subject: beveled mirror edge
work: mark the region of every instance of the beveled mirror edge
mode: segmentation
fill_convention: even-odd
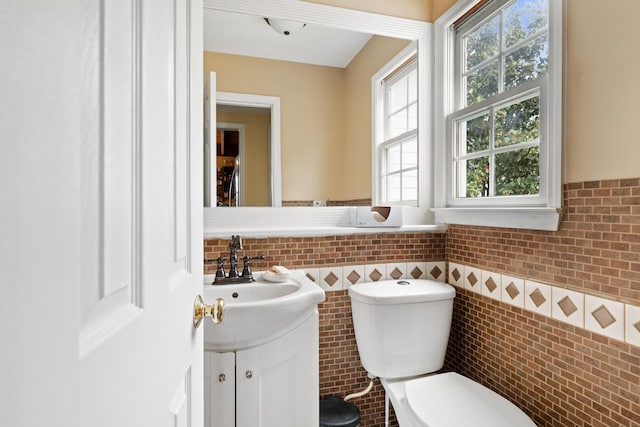
[[[300,1],[264,0],[204,0],[203,4],[205,8],[303,21],[312,24],[331,26],[342,29],[362,31],[383,36],[416,40],[418,44],[419,94],[418,107],[418,139],[420,150],[419,182],[429,182],[433,167],[429,160],[432,153],[431,98],[432,88],[426,77],[432,74],[431,47],[433,24],[426,22]],[[233,233],[268,236],[351,234],[370,232],[414,231],[418,229],[440,232],[447,229],[444,225],[433,225],[433,215],[430,210],[433,199],[432,191],[428,185],[419,185],[420,206],[415,208],[405,207],[403,211],[403,228],[378,228],[372,229],[351,227],[349,220],[353,207],[324,207],[320,208],[288,207],[240,207],[231,209],[219,208],[204,208],[204,237],[227,237]]]

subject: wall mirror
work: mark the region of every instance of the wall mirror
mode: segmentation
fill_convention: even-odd
[[[308,89],[323,88],[314,92],[310,90],[303,94],[304,99],[298,100],[281,97],[281,193],[282,211],[292,206],[311,206],[315,200],[324,206],[347,206],[371,203],[372,187],[370,77],[355,81],[356,72],[339,65],[313,65],[314,57],[321,56],[307,49],[309,60],[303,59],[286,66],[299,71],[285,71],[280,77],[265,65],[264,58],[254,58],[255,63],[241,63],[249,54],[240,55],[230,51],[212,54],[206,51],[208,31],[205,27],[205,74],[210,70],[216,70],[218,89],[227,92],[247,93],[259,95],[280,96],[280,85],[295,83]],[[382,44],[387,50],[379,60],[378,68],[383,65],[399,51],[411,41],[417,41],[418,49],[420,98],[419,111],[428,111],[429,88],[425,85],[429,64],[426,60],[432,25],[422,22],[298,1],[285,2],[273,0],[204,0],[206,28],[208,14],[232,13],[236,16],[250,17],[268,29],[263,17],[283,19],[304,23],[309,27],[353,33],[360,35],[360,49]],[[224,213],[227,209],[205,208],[205,231],[223,226],[213,222],[226,222],[225,227],[247,228],[247,224],[230,225],[228,221],[252,220],[254,207],[238,208],[235,214]],[[420,147],[426,147],[427,114],[419,114]],[[425,223],[424,206],[428,205],[430,194],[424,187],[420,194],[422,212],[419,222]],[[344,44],[327,38],[323,46],[335,51]],[[236,31],[226,35],[227,39],[242,39],[246,34],[236,25]],[[326,69],[335,68],[335,73],[319,73],[318,69]],[[430,174],[430,166],[422,167],[421,175]],[[352,105],[358,97],[365,100],[364,105]],[[271,30],[274,35],[287,42],[287,38]],[[340,99],[338,106],[332,106],[331,99]],[[357,94],[344,95],[345,91],[361,91]],[[305,34],[303,29],[289,39]],[[313,217],[322,217],[322,213],[315,211]],[[232,81],[225,81],[230,74],[234,75]],[[294,48],[285,44],[283,51]],[[286,59],[275,59],[281,64]],[[297,211],[296,216],[305,215]]]

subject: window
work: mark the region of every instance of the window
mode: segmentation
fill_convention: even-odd
[[[374,180],[376,203],[418,206],[418,83],[417,62],[415,47],[411,46],[409,50],[402,53],[383,68],[373,79],[375,105],[374,120],[374,153],[377,173]]]
[[[440,105],[436,107],[436,141],[445,146],[436,150],[442,161],[436,172],[444,190],[437,198],[436,220],[487,225],[520,226],[530,228],[556,229],[560,204],[561,126],[561,10],[560,1],[546,0],[492,0],[480,2],[461,0],[435,25],[442,44],[438,50],[443,64],[436,79],[436,87],[442,86]],[[548,214],[549,222],[543,226],[532,223],[528,225],[526,216],[532,214],[532,208],[538,208],[535,215]],[[520,215],[514,222],[505,222],[504,213]],[[455,207],[468,210],[454,212]],[[519,212],[513,208],[526,208]],[[464,218],[465,214],[475,218]]]

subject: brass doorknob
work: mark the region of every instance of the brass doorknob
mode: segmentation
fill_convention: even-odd
[[[193,323],[195,328],[198,328],[202,321],[203,317],[210,317],[215,324],[221,323],[223,319],[224,307],[224,300],[218,297],[212,305],[205,305],[202,298],[199,294],[194,301],[194,319]]]

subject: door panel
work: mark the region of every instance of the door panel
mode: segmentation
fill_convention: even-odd
[[[98,62],[87,75],[82,88],[88,107],[82,124],[87,140],[85,149],[86,161],[82,164],[84,180],[81,189],[86,208],[83,219],[84,229],[89,238],[84,249],[87,260],[84,264],[83,278],[87,285],[83,287],[82,330],[79,338],[80,354],[85,354],[99,345],[137,314],[141,304],[137,297],[141,294],[139,272],[139,207],[133,199],[139,193],[140,167],[137,156],[142,142],[137,128],[141,106],[139,102],[140,93],[138,81],[141,77],[136,73],[141,58],[136,57],[137,42],[141,37],[141,24],[138,11],[140,2],[106,2],[101,9],[97,3],[90,10],[92,28],[90,34],[94,45],[87,55]]]
[[[201,115],[192,113],[192,97],[201,98],[199,87],[201,49],[197,32],[202,4],[186,0],[102,2],[96,12],[98,46],[94,57],[100,70],[94,75],[95,97],[86,106],[97,118],[90,133],[95,135],[97,179],[91,192],[104,193],[93,221],[98,229],[97,271],[107,277],[130,276],[137,285],[121,288],[128,299],[102,313],[104,321],[94,323],[102,332],[102,340],[80,358],[79,373],[93,380],[80,388],[90,399],[81,406],[79,418],[92,425],[101,425],[90,421],[99,413],[105,420],[104,425],[199,425],[202,421],[202,331],[193,331],[191,322],[193,301],[201,286],[201,162]],[[112,33],[128,42],[109,44]],[[118,263],[108,263],[107,253],[116,254]],[[117,112],[114,120],[107,120],[110,108]],[[126,260],[133,268],[123,269]],[[115,226],[107,227],[109,217]],[[120,322],[110,322],[119,315]],[[122,53],[126,44],[129,54]]]

